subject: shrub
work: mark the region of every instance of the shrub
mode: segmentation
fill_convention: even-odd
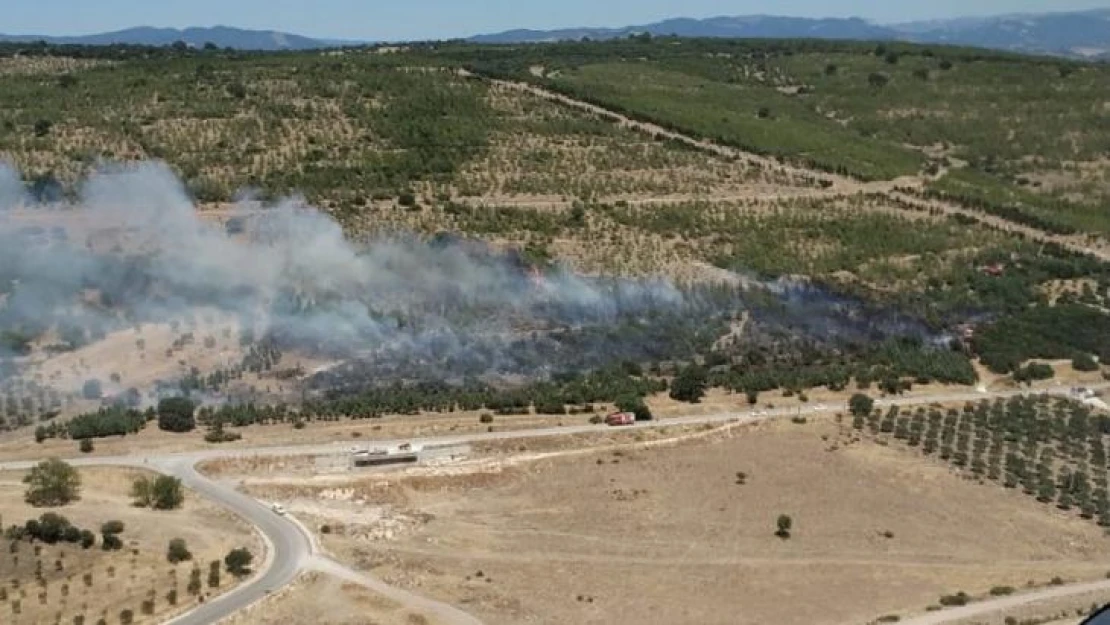
[[[852,396],[849,401],[849,410],[853,416],[861,417],[865,417],[869,415],[873,409],[874,401],[866,395],[857,393]]]
[[[167,551],[167,560],[172,564],[176,564],[182,562],[192,560],[192,553],[188,550],[185,539],[175,538],[169,541]]]
[[[90,453],[94,451],[94,446],[93,442],[89,437],[80,439],[78,447],[80,452],[85,453]]]
[[[967,605],[970,601],[970,597],[965,592],[961,591],[952,595],[945,595],[939,598],[940,605],[948,607]]]
[[[776,524],[776,530],[775,535],[782,539],[788,539],[791,537],[792,523],[792,518],[788,515],[783,514],[778,517]]]
[[[1099,369],[1099,365],[1091,355],[1083,353],[1084,354],[1078,354],[1072,358],[1072,366],[1076,371],[1087,372],[1096,371]]]
[[[122,549],[123,545],[122,541],[116,534],[102,534],[101,545],[102,543],[102,550],[107,551],[117,551]]]
[[[79,498],[81,482],[78,472],[70,465],[58,459],[54,458],[40,462],[24,477],[23,482],[28,485],[25,495],[25,501],[32,506],[41,507],[53,507],[65,505]]]
[[[184,490],[180,479],[172,476],[161,475],[154,480],[151,492],[151,507],[157,510],[171,510],[179,508],[184,503]]]
[[[224,559],[224,563],[228,572],[237,577],[242,577],[250,573],[250,565],[253,559],[253,555],[246,548],[237,548],[228,552]]]

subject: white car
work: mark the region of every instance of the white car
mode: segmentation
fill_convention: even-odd
[[[283,505],[277,503],[273,503],[271,507],[272,511],[279,515],[285,515],[286,511]]]

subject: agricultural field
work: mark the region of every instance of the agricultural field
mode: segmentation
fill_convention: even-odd
[[[397,232],[422,255],[457,249],[502,273],[544,278],[540,289],[513,288],[492,310],[516,308],[523,299],[547,315],[542,288],[573,299],[580,275],[599,289],[678,289],[679,309],[635,310],[592,325],[490,311],[460,310],[466,320],[495,313],[520,340],[480,345],[486,362],[510,360],[494,374],[459,354],[445,360],[457,384],[448,389],[419,370],[429,353],[355,364],[320,347],[255,333],[226,302],[186,309],[177,319],[124,320],[135,312],[111,311],[116,296],[73,296],[112,312],[95,327],[40,327],[39,319],[18,319],[0,338],[25,371],[0,383],[3,428],[37,428],[37,439],[114,436],[139,429],[151,417],[121,416],[175,392],[219,395],[250,404],[199,415],[214,440],[223,440],[222,426],[325,422],[338,418],[485,410],[503,415],[589,413],[591,405],[632,405],[680,380],[696,390],[671,394],[696,402],[706,387],[752,394],[879,385],[884,392],[903,392],[916,383],[974,384],[976,359],[996,374],[1024,376],[1030,359],[1070,360],[1095,373],[1110,359],[1107,263],[1082,253],[1101,230],[1041,204],[975,199],[950,186],[952,179],[972,180],[977,193],[997,187],[1043,199],[1047,190],[1014,183],[979,157],[1003,130],[971,115],[977,97],[1028,110],[1051,95],[1020,82],[1014,66],[1028,67],[1044,85],[1073,80],[1086,100],[1098,97],[1097,67],[968,51],[897,46],[885,51],[845,44],[628,41],[529,48],[525,53],[457,45],[386,52],[370,49],[272,55],[77,49],[64,61],[50,52],[6,58],[12,106],[0,126],[0,153],[18,167],[33,198],[72,197],[88,202],[81,180],[100,159],[164,159],[177,179],[155,191],[180,195],[204,217],[189,228],[237,230],[263,207],[231,203],[244,188],[263,200],[301,192],[341,226],[358,254]],[[11,226],[50,246],[81,239],[66,212],[30,210],[12,213]],[[1002,159],[1016,176],[1025,148],[1062,158],[1061,133],[1020,123]],[[419,332],[447,309],[438,300],[422,309],[386,310],[374,302],[371,323],[392,315],[415,343],[445,346]],[[952,108],[961,132],[882,112],[910,106]],[[628,120],[570,105],[533,87],[582,98]],[[556,379],[504,386],[506,375],[559,372]],[[300,283],[276,285],[282,297],[316,304]],[[126,250],[127,237],[106,232],[92,250]],[[1060,107],[1054,123],[1079,128],[1092,120]],[[60,421],[81,412],[100,425],[72,431]],[[373,380],[419,381],[419,388],[385,392]],[[668,134],[670,128],[716,142],[708,146]],[[451,332],[487,341],[451,318]],[[1076,144],[1077,158],[1093,159],[1094,144]],[[662,131],[636,125],[630,118],[653,121]],[[122,406],[97,414],[105,398]]]
[[[436,55],[457,59],[477,71],[539,84],[644,119],[758,153],[781,157],[824,170],[875,181],[924,174],[931,193],[958,198],[979,207],[1058,230],[1107,233],[1110,223],[1101,207],[1107,198],[1106,135],[1107,67],[955,48],[797,41],[767,42],[662,39],[504,49],[461,46],[439,50]]]
[[[334,554],[384,580],[464,607],[487,623],[644,622],[764,623],[768,622],[861,623],[894,613],[906,616],[963,593],[976,601],[1008,587],[1012,593],[1062,580],[1099,579],[1105,574],[1102,532],[1094,522],[1031,503],[1020,493],[966,479],[941,463],[922,462],[912,454],[855,435],[848,416],[843,422],[782,423],[730,430],[670,434],[677,442],[649,446],[633,439],[516,441],[474,449],[478,457],[457,465],[321,480],[274,467],[246,477],[246,489],[256,496],[280,500],[321,531],[320,537]],[[777,526],[781,515],[790,517],[787,531]]]
[[[153,623],[234,587],[238,580],[223,570],[222,557],[232,548],[245,547],[261,555],[261,543],[248,526],[220,508],[186,492],[183,505],[175,510],[155,510],[133,506],[130,493],[135,479],[149,474],[144,471],[100,468],[79,469],[82,485],[79,500],[59,507],[33,507],[24,501],[24,472],[4,472],[0,477],[0,508],[3,512],[4,535],[0,560],[0,605],[4,623],[23,624],[123,622]],[[69,542],[68,538],[30,537],[22,531],[32,521],[46,525],[43,515],[59,515],[71,526],[88,533],[88,541]],[[172,562],[168,561],[168,543],[177,538],[183,539],[188,559]],[[105,548],[108,522],[123,523],[113,548]],[[211,561],[219,562],[217,576],[209,577]]]

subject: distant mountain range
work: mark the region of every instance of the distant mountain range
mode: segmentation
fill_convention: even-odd
[[[957,44],[1021,52],[1063,55],[1086,58],[1104,58],[1110,55],[1110,8],[1079,12],[1012,15],[946,20],[890,25],[880,25],[856,18],[843,19],[835,18],[819,19],[761,16],[719,17],[704,19],[678,18],[650,24],[617,28],[575,28],[545,31],[517,30],[472,37],[470,41],[486,43],[515,43],[589,39],[610,39],[645,33],[656,36],[755,38],[805,38],[875,40],[896,40],[923,43]]]
[[[182,41],[193,47],[200,48],[210,43],[222,48],[271,51],[282,50],[301,50],[322,48],[340,45],[344,42],[315,39],[283,32],[251,30],[221,26],[201,28],[197,27],[181,29],[148,27],[144,26],[112,32],[80,36],[0,35],[0,41],[31,42],[40,40],[55,44],[101,45],[116,44],[125,44],[159,46],[166,46]]]
[[[718,17],[705,19],[675,18],[651,24],[618,28],[574,28],[554,30],[515,30],[471,37],[472,42],[505,44],[590,39],[610,39],[645,33],[655,36],[754,38],[814,38],[844,40],[894,40],[924,43],[955,44],[1022,52],[1110,59],[1110,9],[1077,12],[1011,15],[886,25],[877,24],[856,18],[833,18],[819,19],[765,16]],[[364,42],[317,39],[283,32],[250,30],[222,26],[184,29],[138,27],[114,32],[80,36],[0,35],[0,41],[46,41],[50,43],[96,45],[116,43],[163,46],[181,41],[198,48],[210,43],[222,48],[250,50],[300,50],[359,44]]]

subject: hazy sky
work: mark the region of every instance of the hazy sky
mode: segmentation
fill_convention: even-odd
[[[1110,7],[1110,0],[931,0],[919,3],[887,0],[419,0],[38,0],[0,0],[4,7],[0,31],[9,34],[85,34],[141,25],[184,27],[189,25],[208,26],[220,24],[249,28],[273,29],[320,37],[383,40],[445,38],[517,28],[552,28],[572,26],[620,26],[650,22],[669,17],[706,17],[720,15],[765,14],[824,17],[858,16],[882,22],[889,22],[1014,12],[1033,12]]]

